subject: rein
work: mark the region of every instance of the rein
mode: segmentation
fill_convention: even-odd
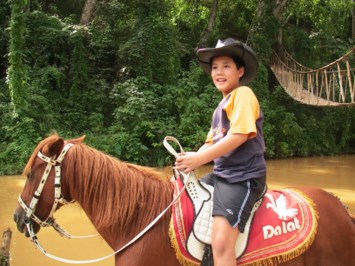
[[[57,208],[58,204],[68,204],[74,202],[74,200],[70,202],[65,200],[61,192],[61,164],[68,151],[74,144],[69,143],[64,148],[56,160],[46,156],[39,152],[37,156],[44,161],[47,162],[47,166],[44,172],[38,188],[36,190],[29,206],[27,205],[19,195],[19,203],[26,213],[25,220],[26,227],[32,241],[39,250],[46,256],[50,258],[61,262],[73,264],[84,264],[100,262],[113,256],[119,253],[134,243],[153,227],[180,197],[185,188],[190,175],[174,169],[184,176],[184,186],[173,200],[161,213],[138,234],[121,248],[110,254],[97,259],[85,260],[72,260],[59,257],[47,252],[40,243],[36,234],[30,221],[33,220],[41,226],[44,227],[52,226],[61,236],[65,236],[69,238],[88,238],[98,235],[80,236],[72,236],[55,222],[53,215]],[[51,170],[53,166],[55,169],[55,183],[54,181],[55,199],[51,211],[46,220],[43,221],[34,214],[40,197]],[[173,141],[179,145],[181,152],[184,152],[183,149],[178,140],[173,137],[167,136],[163,143],[167,150],[176,157],[179,156],[172,146],[167,141]]]

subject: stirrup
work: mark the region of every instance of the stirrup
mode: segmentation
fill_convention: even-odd
[[[211,245],[206,245],[204,249],[204,252],[203,257],[201,262],[201,266],[214,266],[213,257],[212,249]]]

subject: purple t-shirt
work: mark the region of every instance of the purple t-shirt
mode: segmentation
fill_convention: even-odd
[[[236,89],[222,100],[214,112],[211,129],[208,135],[206,142],[217,142],[228,134],[248,134],[248,140],[236,149],[225,155],[214,160],[214,173],[218,176],[225,178],[231,183],[242,181],[253,178],[258,178],[266,176],[266,162],[264,157],[265,149],[265,145],[262,128],[264,118],[257,99],[250,88],[244,86]]]

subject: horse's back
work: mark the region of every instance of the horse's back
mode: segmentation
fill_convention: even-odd
[[[342,266],[355,265],[355,232],[354,217],[351,217],[341,202],[338,198],[322,189],[309,187],[296,187],[296,189],[300,190],[314,202],[319,216],[318,225],[318,230],[316,235],[314,241],[307,251],[297,258],[281,265],[303,265]]]

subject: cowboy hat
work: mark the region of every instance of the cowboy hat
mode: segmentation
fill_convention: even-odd
[[[245,66],[245,72],[243,76],[240,81],[241,85],[245,84],[253,80],[257,74],[258,68],[258,61],[255,52],[249,47],[243,43],[232,38],[228,38],[224,40],[218,40],[215,48],[201,48],[197,50],[197,55],[199,63],[206,73],[211,74],[211,63],[213,58],[217,56],[225,56],[238,57],[244,62]]]

